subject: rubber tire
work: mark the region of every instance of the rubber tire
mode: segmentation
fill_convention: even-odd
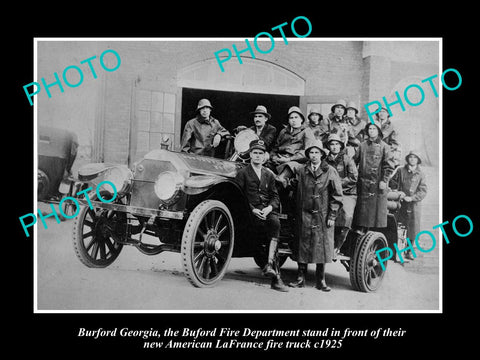
[[[380,279],[375,287],[367,282],[366,275],[367,257],[372,255],[369,249],[375,242],[380,241],[380,243],[376,250],[387,247],[389,246],[383,234],[379,232],[369,231],[358,240],[354,255],[350,262],[350,275],[351,285],[355,290],[368,293],[376,291],[380,286],[386,270],[381,269]],[[385,268],[388,266],[384,263]]]
[[[214,286],[222,279],[225,274],[232,256],[234,244],[234,225],[232,216],[227,206],[221,202],[216,200],[205,200],[196,206],[187,220],[184,230],[181,243],[181,254],[182,264],[186,277],[193,286],[201,288]],[[193,254],[194,248],[194,242],[198,229],[204,218],[209,212],[216,209],[221,211],[226,217],[230,230],[230,241],[227,255],[222,267],[218,273],[213,279],[207,280],[200,276],[197,272],[194,262]]]
[[[86,266],[92,268],[104,268],[108,266],[113,263],[120,253],[123,247],[123,245],[115,242],[111,242],[116,248],[115,252],[108,252],[112,254],[112,255],[106,259],[93,259],[91,255],[88,252],[83,241],[83,231],[85,218],[89,210],[94,212],[95,208],[92,211],[87,204],[86,206],[82,206],[80,211],[77,217],[75,217],[73,225],[73,244],[75,253],[78,259]]]

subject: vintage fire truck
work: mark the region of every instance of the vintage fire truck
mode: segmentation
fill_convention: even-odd
[[[125,165],[98,163],[84,165],[79,169],[78,178],[82,188],[98,185],[101,181],[108,181],[114,184],[117,191],[114,201],[109,202],[99,201],[94,192],[88,202],[84,199],[80,201],[84,204],[74,221],[73,232],[73,243],[76,254],[82,263],[89,267],[105,267],[114,262],[125,245],[133,246],[146,255],[156,255],[166,251],[180,253],[180,258],[186,277],[195,287],[208,287],[216,285],[226,274],[231,257],[252,257],[261,268],[266,262],[266,251],[259,245],[266,242],[265,236],[252,230],[252,214],[243,191],[234,181],[237,171],[247,164],[248,144],[253,135],[248,133],[236,135],[234,155],[227,160],[161,149],[152,150],[130,168]],[[393,213],[388,215],[388,227],[384,229],[371,229],[363,234],[352,230],[341,250],[342,255],[339,260],[349,272],[351,283],[354,289],[365,292],[375,291],[380,286],[385,272],[379,264],[376,252],[400,240],[402,230],[398,225]],[[295,238],[293,214],[283,213],[279,215],[282,223],[281,242],[279,253],[281,265],[292,254],[291,245]],[[101,193],[103,199],[113,196],[112,187],[105,187]]]

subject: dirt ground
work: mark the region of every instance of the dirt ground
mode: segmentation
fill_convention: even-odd
[[[193,311],[306,311],[397,311],[439,311],[439,276],[438,267],[424,272],[390,261],[381,287],[376,293],[363,293],[355,291],[351,288],[348,272],[339,262],[327,265],[327,282],[332,289],[328,294],[314,288],[314,266],[310,265],[306,288],[292,289],[287,293],[281,293],[270,289],[270,281],[264,277],[252,258],[233,258],[224,279],[212,288],[194,288],[184,276],[179,254],[166,252],[155,256],[145,256],[132,247],[125,246],[117,260],[107,268],[101,269],[86,268],[76,257],[72,243],[72,219],[58,224],[50,217],[47,221],[48,229],[38,226],[36,289],[36,302],[38,310],[67,311]],[[286,282],[295,280],[296,274],[296,263],[289,258],[282,268],[282,276]]]

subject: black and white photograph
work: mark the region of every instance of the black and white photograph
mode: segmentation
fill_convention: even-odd
[[[144,10],[140,3],[118,12],[95,5],[62,10],[61,17],[45,4],[18,13],[17,28],[9,26],[3,59],[9,60],[5,97],[9,113],[3,132],[7,161],[4,171],[7,214],[4,258],[8,308],[6,347],[20,354],[26,348],[41,356],[126,357],[249,355],[377,356],[437,354],[474,348],[477,331],[474,327],[478,222],[476,180],[476,69],[470,62],[475,58],[474,21],[467,20],[468,7],[419,10],[405,4],[377,7],[372,4],[316,6],[277,3],[264,9],[242,3],[158,5]]]
[[[36,232],[36,311],[256,311],[277,312],[368,311],[441,311],[441,252],[436,244],[441,229],[431,229],[440,222],[441,190],[440,94],[448,76],[450,88],[461,82],[453,71],[440,78],[442,41],[437,38],[366,39],[276,38],[265,36],[252,39],[61,39],[36,39],[37,82],[25,88],[27,102],[35,102],[37,130],[37,184],[38,218],[34,227],[32,215],[22,219],[26,233]],[[423,229],[436,237],[426,234],[416,238]]]

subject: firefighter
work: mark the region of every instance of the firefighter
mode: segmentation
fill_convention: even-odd
[[[268,260],[263,272],[265,276],[271,276],[272,280],[271,284],[271,288],[275,290],[284,292],[288,291],[288,287],[284,285],[280,275],[280,268],[278,260],[278,250],[280,231],[280,221],[278,216],[279,204],[279,197],[275,181],[275,175],[268,169],[262,166],[266,152],[265,142],[262,139],[251,141],[249,148],[250,156],[250,164],[239,170],[236,176],[236,181],[244,191],[249,203],[253,216],[255,232],[266,233],[268,238]]]
[[[400,191],[400,196],[401,206],[398,213],[398,221],[405,225],[407,229],[407,237],[414,240],[416,236],[420,231],[421,209],[421,202],[425,197],[427,193],[427,187],[425,174],[422,170],[420,165],[422,161],[418,153],[414,151],[410,151],[405,158],[405,165],[397,170],[395,174],[390,181],[390,189]],[[405,258],[412,260],[414,259],[410,250],[405,253]]]
[[[365,128],[365,134],[368,136],[366,140],[360,144],[358,153],[355,154],[354,160],[358,167],[359,178],[357,184],[357,202],[355,210],[353,223],[362,231],[366,228],[373,227],[383,228],[387,226],[387,184],[394,170],[395,164],[389,145],[382,141],[382,132],[379,126],[375,124],[368,123]]]
[[[307,126],[311,129],[314,134],[315,138],[318,140],[323,140],[323,137],[324,131],[322,127],[321,122],[323,120],[323,116],[317,108],[312,108],[309,113],[308,117],[308,122]]]
[[[337,134],[331,134],[328,139],[327,146],[329,153],[325,161],[330,165],[336,169],[341,179],[343,199],[343,205],[336,219],[335,226],[335,255],[339,252],[351,227],[357,198],[357,189],[358,171],[355,163],[351,157],[346,153],[344,144]]]
[[[397,167],[400,163],[402,150],[401,145],[398,139],[398,132],[395,127],[390,118],[390,114],[386,108],[382,108],[375,116],[375,121],[380,127],[383,136],[382,140],[389,145],[396,165]]]
[[[323,291],[331,291],[330,287],[325,282],[325,271],[326,263],[332,262],[334,255],[334,227],[335,221],[342,204],[342,189],[340,177],[335,169],[323,160],[328,153],[323,147],[322,142],[318,140],[305,150],[308,161],[299,171],[295,181],[296,193],[297,244],[294,244],[293,257],[298,264],[298,270],[297,281],[288,284],[293,287],[304,287],[308,263],[316,263],[316,288]]]
[[[305,117],[300,109],[296,106],[292,106],[288,111],[288,125],[280,131],[270,155],[270,166],[278,175],[277,180],[285,189],[288,185],[290,180],[296,172],[307,160],[305,153],[305,149],[314,142],[315,137],[311,129],[305,123]]]
[[[220,143],[230,132],[224,128],[217,119],[211,116],[212,106],[208,99],[201,99],[198,103],[196,111],[196,117],[187,122],[184,129],[181,141],[181,151],[207,156],[214,156],[215,152],[215,148],[219,146]]]

